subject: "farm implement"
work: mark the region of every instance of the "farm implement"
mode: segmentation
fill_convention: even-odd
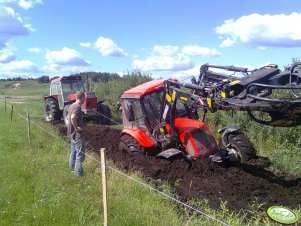
[[[271,65],[255,70],[250,71],[246,68],[235,67],[231,66],[218,66],[205,64],[201,68],[198,80],[192,78],[192,83],[200,87],[194,92],[205,102],[204,107],[212,112],[219,110],[230,110],[247,111],[251,119],[259,123],[272,126],[278,126],[287,127],[300,125],[301,123],[301,64],[296,64],[289,70],[282,72],[278,69],[276,65]],[[226,70],[232,74],[227,76],[215,72],[211,69],[219,69]],[[234,76],[237,72],[241,76]]]
[[[205,64],[201,68],[198,80],[193,78],[191,83],[182,83],[175,80],[154,80],[135,87],[123,93],[120,100],[122,111],[124,128],[121,134],[119,148],[133,154],[157,155],[156,156],[169,159],[181,155],[188,159],[196,159],[206,155],[216,162],[222,162],[227,161],[244,163],[255,157],[256,152],[246,135],[242,132],[238,126],[230,126],[220,129],[221,139],[218,146],[216,139],[205,121],[206,111],[215,112],[219,110],[230,110],[247,111],[251,119],[259,123],[272,126],[298,126],[301,122],[301,99],[299,95],[301,74],[300,64],[296,64],[288,71],[281,72],[276,65],[271,65],[255,70],[231,66],[218,66]],[[230,72],[230,76],[215,71],[220,69]],[[203,116],[200,121],[198,111],[203,111]]]

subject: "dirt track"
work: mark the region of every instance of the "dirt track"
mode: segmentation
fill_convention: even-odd
[[[147,178],[158,179],[164,181],[168,181],[176,193],[184,200],[191,198],[202,199],[208,199],[210,206],[214,208],[219,208],[221,200],[228,202],[228,207],[234,210],[239,210],[246,207],[257,199],[258,203],[263,204],[262,209],[272,205],[283,205],[291,207],[296,207],[300,206],[301,200],[301,178],[285,177],[278,176],[264,168],[268,163],[268,159],[260,158],[247,165],[223,166],[213,163],[208,158],[203,158],[189,163],[183,159],[173,161],[173,162],[153,157],[134,156],[118,151],[119,135],[119,130],[103,126],[93,125],[86,128],[85,134],[87,142],[87,148],[99,152],[100,147],[107,147],[107,157],[120,164],[126,170],[140,170]],[[65,128],[59,124],[61,133],[65,134]]]

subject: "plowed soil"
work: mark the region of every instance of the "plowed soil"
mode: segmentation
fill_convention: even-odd
[[[166,181],[171,185],[174,192],[184,200],[193,198],[198,199],[207,199],[212,208],[219,208],[221,200],[228,202],[228,208],[238,211],[245,208],[255,201],[262,204],[262,209],[272,205],[283,205],[294,208],[301,206],[301,178],[296,178],[288,176],[279,176],[270,171],[265,169],[269,163],[268,159],[262,158],[258,158],[247,164],[230,165],[220,165],[212,162],[207,158],[203,158],[190,162],[184,159],[179,159],[170,161],[149,156],[134,156],[118,151],[118,146],[120,135],[120,130],[115,129],[105,126],[93,125],[85,128],[86,145],[88,149],[98,152],[101,147],[107,148],[107,157],[116,162],[125,170],[137,170],[142,172],[146,178],[164,181]],[[66,129],[60,125],[55,125],[60,127],[61,133],[65,135]]]

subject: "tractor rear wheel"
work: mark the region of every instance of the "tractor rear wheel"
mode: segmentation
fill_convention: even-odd
[[[69,110],[69,109],[71,105],[69,105],[71,104],[67,105],[64,107],[63,114],[64,122],[67,128],[68,128],[69,120],[68,116]]]
[[[97,118],[97,122],[102,125],[110,125],[111,121],[111,109],[106,105],[102,103],[98,103],[97,107],[97,111],[99,114],[99,116]]]
[[[44,107],[45,121],[47,121],[60,120],[62,115],[61,116],[61,111],[60,111],[58,102],[54,99],[50,98],[47,98],[45,101]]]
[[[129,154],[134,155],[140,154],[143,155],[145,150],[133,137],[127,134],[125,134],[121,136],[120,140],[121,140],[119,144],[119,150],[123,151],[127,151]]]
[[[229,150],[229,152],[233,151],[233,153],[236,153],[238,160],[240,163],[244,163],[256,157],[256,151],[253,146],[252,144],[246,135],[242,133],[230,133],[228,136],[228,145],[227,150]]]

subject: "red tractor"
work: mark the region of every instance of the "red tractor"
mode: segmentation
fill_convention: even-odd
[[[226,127],[220,130],[221,136],[221,141],[219,147],[213,134],[204,120],[199,120],[198,110],[204,106],[203,100],[194,92],[187,91],[187,89],[197,91],[201,89],[199,86],[194,84],[180,83],[175,80],[153,80],[133,88],[123,93],[120,100],[120,104],[122,111],[124,128],[121,134],[119,149],[124,150],[132,154],[154,155],[168,159],[174,156],[182,155],[190,159],[196,159],[202,156],[209,156],[213,161],[222,162],[227,159],[232,161],[245,162],[256,156],[255,150],[247,137],[240,130],[239,126],[232,126]],[[206,110],[204,109],[204,116]]]
[[[45,105],[44,104],[45,119],[46,121],[59,120],[63,117],[64,121],[67,127],[68,121],[68,110],[71,104],[75,102],[76,98],[76,91],[84,91],[86,99],[82,106],[82,110],[85,118],[89,118],[98,123],[105,125],[109,125],[111,120],[111,112],[110,108],[101,101],[97,101],[97,98],[94,92],[86,91],[83,84],[81,76],[58,77],[51,81],[50,90],[50,95],[43,98]]]

